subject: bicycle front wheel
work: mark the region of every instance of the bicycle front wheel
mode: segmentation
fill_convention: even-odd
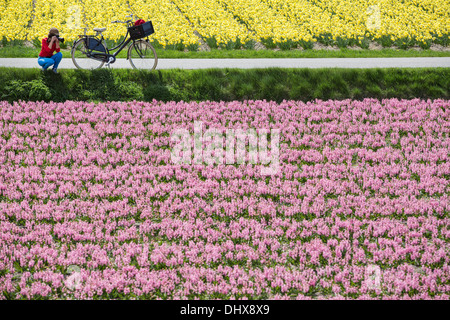
[[[84,39],[79,39],[81,40],[76,41],[71,51],[72,60],[75,66],[79,69],[97,69],[102,67],[104,63],[104,61],[98,60],[92,58],[88,58],[86,54],[87,50]]]
[[[149,42],[141,40],[134,42],[129,48],[128,52],[128,56],[130,63],[134,69],[148,69],[152,70],[156,68],[158,60],[155,49],[151,46]]]

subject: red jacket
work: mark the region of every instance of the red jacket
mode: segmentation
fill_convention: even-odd
[[[42,47],[39,57],[42,57],[49,58],[53,56],[53,52],[56,51],[56,52],[60,52],[60,48],[56,48],[56,43],[53,43],[53,47],[51,48],[49,48],[49,43],[47,43],[47,38],[43,38],[42,41]]]

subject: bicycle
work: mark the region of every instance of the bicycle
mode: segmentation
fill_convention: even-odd
[[[86,28],[84,35],[79,35],[79,39],[74,41],[71,53],[72,60],[76,67],[80,69],[96,69],[101,68],[106,62],[106,66],[110,67],[110,64],[116,62],[116,56],[131,42],[127,52],[127,58],[134,69],[148,69],[155,70],[158,60],[156,52],[154,48],[149,42],[148,36],[154,32],[151,21],[148,21],[143,24],[136,26],[133,23],[133,14],[125,17],[132,19],[125,21],[112,21],[112,23],[123,23],[127,25],[127,33],[121,43],[115,47],[108,49],[107,45],[102,33],[107,28],[94,28],[96,36],[86,35]],[[146,41],[141,39],[147,37]],[[113,54],[111,52],[117,49]]]

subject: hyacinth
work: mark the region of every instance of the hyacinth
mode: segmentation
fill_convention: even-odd
[[[63,103],[25,102],[0,102],[0,298],[125,299],[248,299],[448,299],[450,288],[449,250],[450,100],[365,99],[361,101],[285,101],[279,103],[263,101],[223,102],[119,102],[95,103],[70,101]],[[203,129],[280,129],[279,171],[272,175],[261,175],[260,164],[175,164],[171,163],[172,132],[183,128],[194,135],[194,121],[202,122]]]

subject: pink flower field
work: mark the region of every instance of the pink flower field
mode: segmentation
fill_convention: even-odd
[[[433,100],[366,99],[362,101],[285,101],[279,103],[263,101],[225,102],[117,102],[99,103],[77,102],[54,103],[34,102],[0,102],[0,299],[440,299],[449,299],[450,291],[450,161],[450,100]],[[175,144],[171,137],[174,130],[185,129],[194,135],[194,121],[202,121],[203,129],[280,129],[278,173],[271,175],[261,175],[261,165],[246,161],[240,164],[173,164],[170,153]]]

